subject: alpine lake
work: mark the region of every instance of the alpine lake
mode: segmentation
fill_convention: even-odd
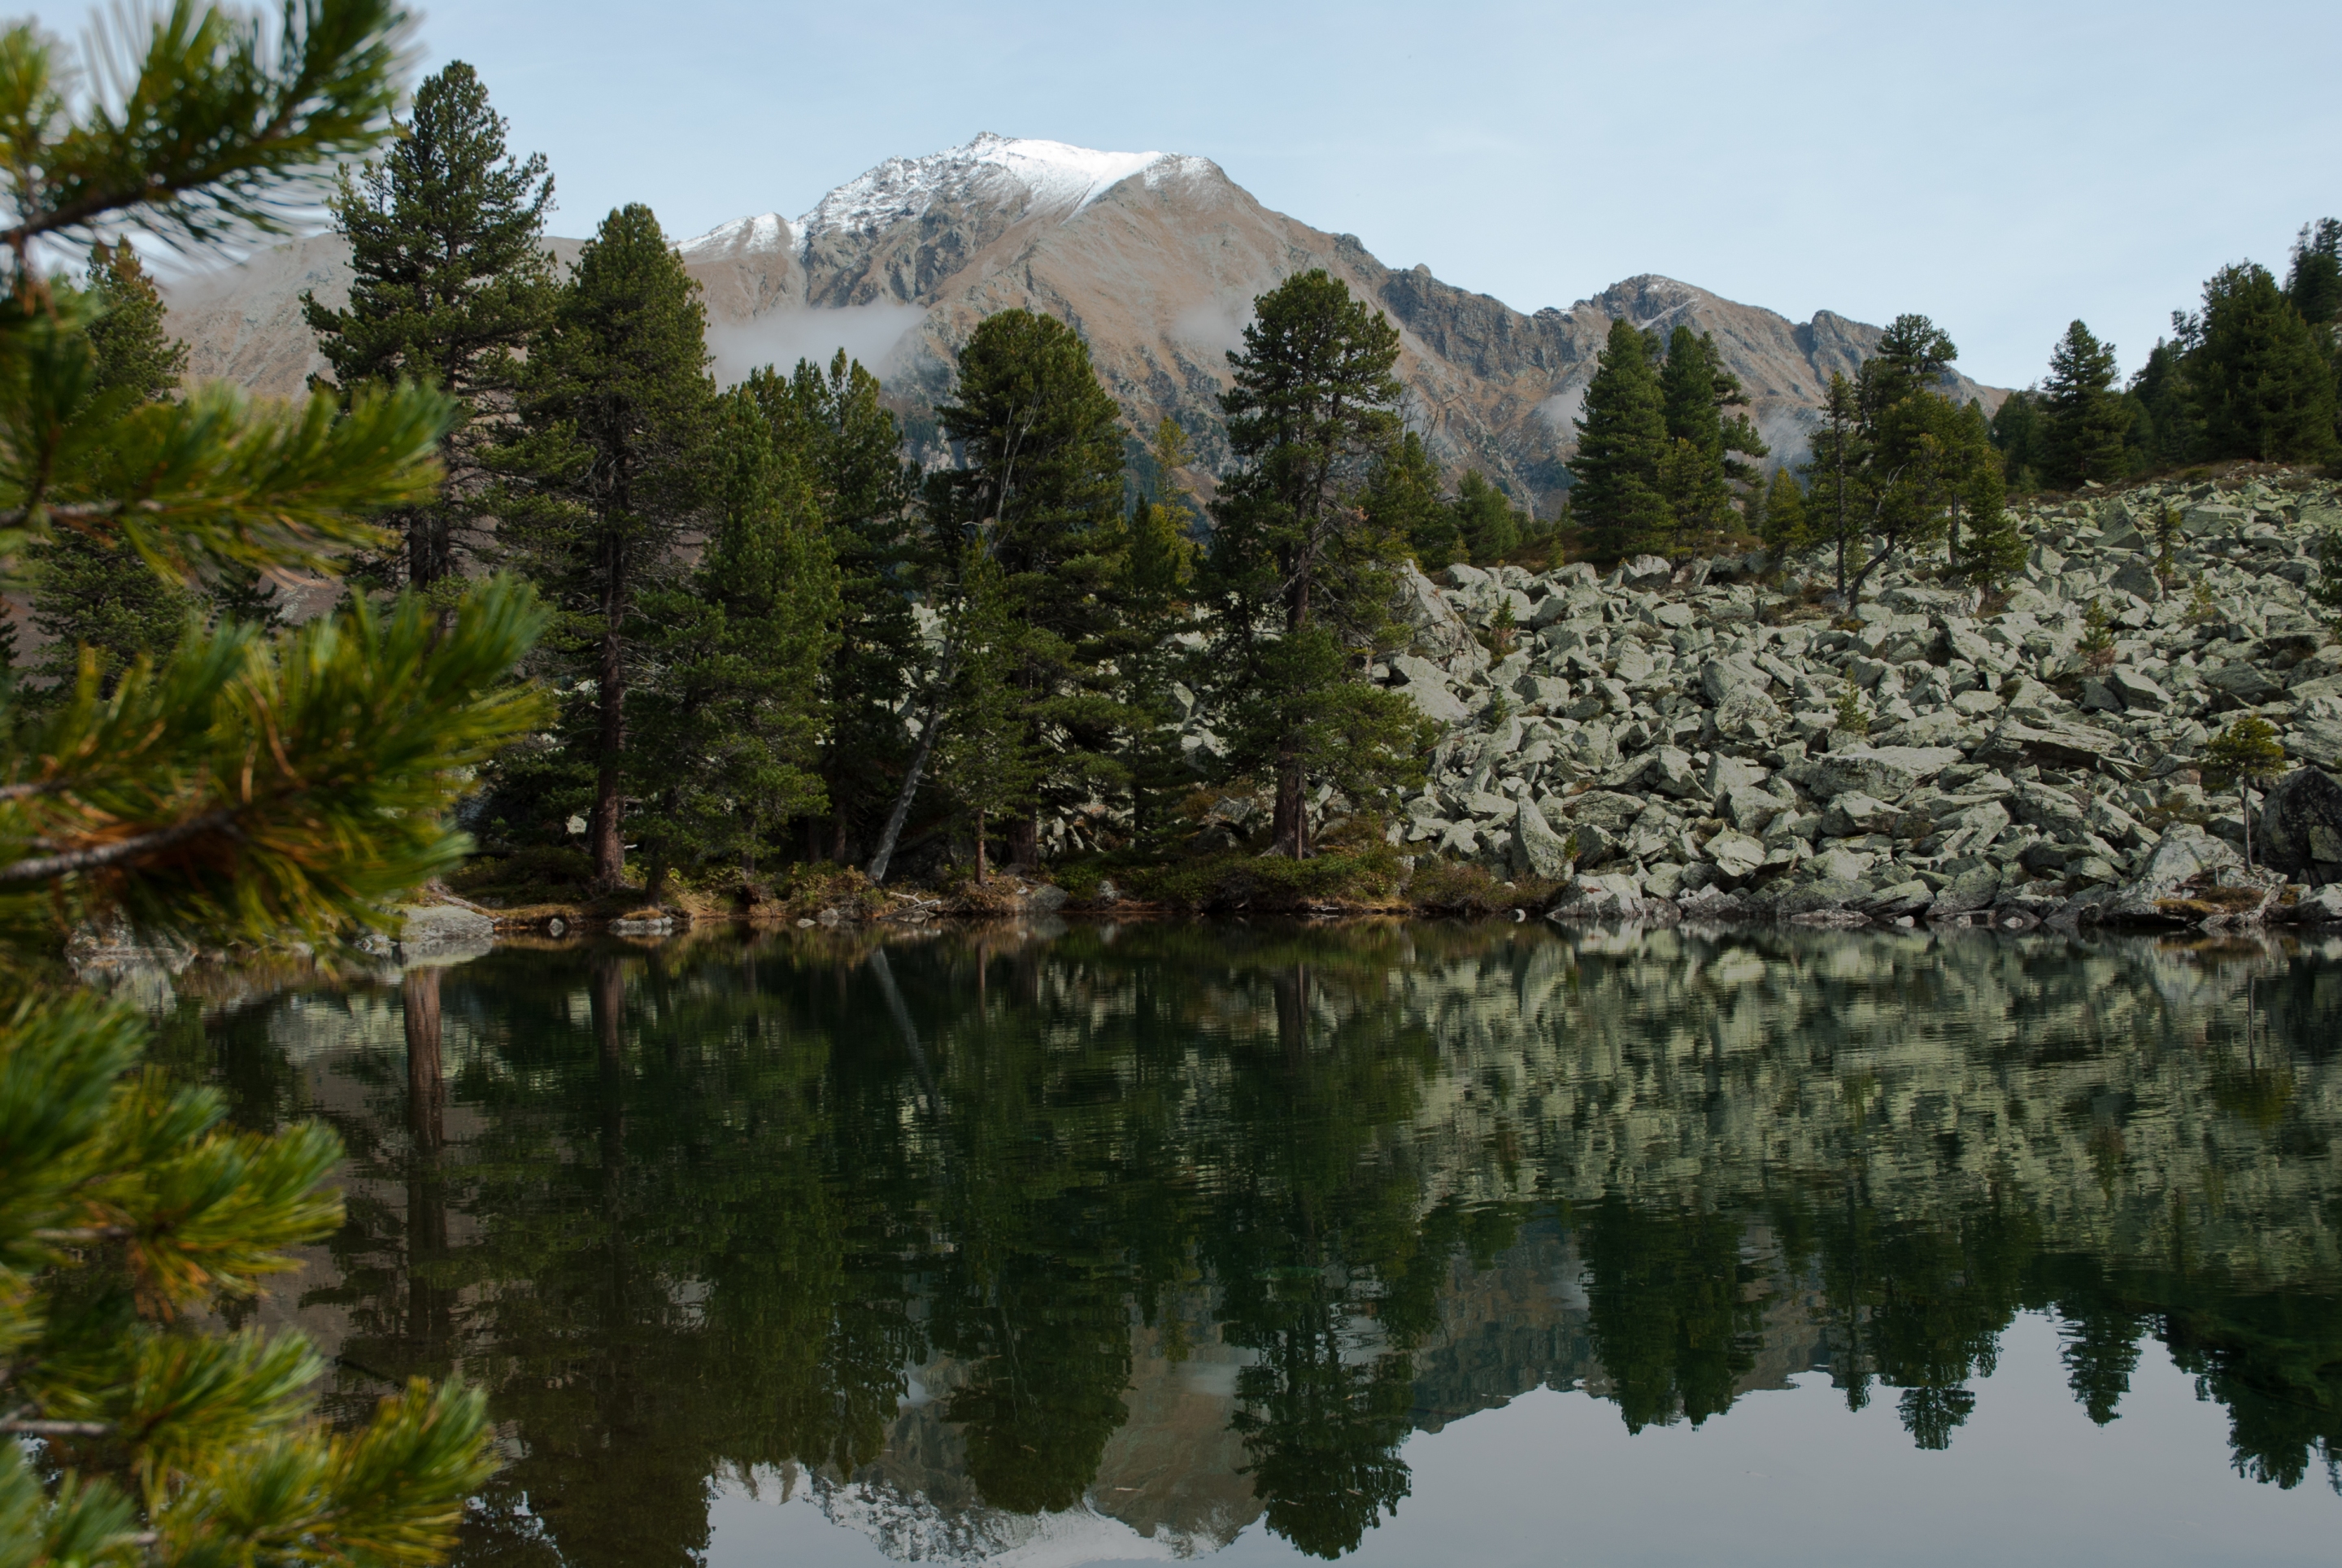
[[[125,980],[155,1010],[169,1069],[218,1084],[248,1127],[322,1117],[347,1141],[346,1225],[242,1318],[302,1325],[329,1361],[327,1412],[351,1417],[412,1374],[456,1375],[486,1391],[505,1464],[469,1514],[459,1564],[828,1568],[899,1561],[1063,1565],[1166,1558],[1409,1564],[2337,1563],[2342,1536],[2342,939],[2095,940],[1971,931],[1629,930],[1500,924],[1047,924],[989,930],[700,931],[662,942],[512,942],[460,960],[361,974]]]

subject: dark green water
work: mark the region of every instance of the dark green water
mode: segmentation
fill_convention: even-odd
[[[1343,1556],[1384,1563],[2334,1562],[2342,1533],[2342,942],[2191,947],[1982,936],[1571,935],[1520,926],[1343,929],[1167,926],[874,940],[824,933],[497,953],[365,986],[175,1003],[167,1037],[176,1061],[225,1085],[248,1123],[323,1115],[350,1143],[349,1224],[275,1302],[335,1353],[334,1403],[356,1411],[409,1372],[461,1373],[488,1390],[509,1462],[471,1521],[464,1563],[843,1564],[904,1559],[1059,1564],[1216,1553],[1224,1563]]]

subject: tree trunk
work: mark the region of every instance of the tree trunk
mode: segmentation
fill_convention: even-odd
[[[1010,819],[1005,835],[1005,861],[1009,867],[1028,870],[1036,869],[1040,865],[1037,843],[1037,815],[1029,811]]]
[[[1282,849],[1296,861],[1306,855],[1306,786],[1297,724],[1288,729],[1279,747],[1272,829],[1272,849]],[[1307,629],[1311,610],[1307,565],[1302,562],[1291,571],[1286,617],[1286,634],[1290,638]]]
[[[832,839],[828,859],[835,863],[843,865],[847,863],[849,815],[841,801],[834,806],[831,819]]]
[[[919,740],[866,873],[868,879],[875,885],[884,882],[893,853],[939,729],[944,705],[940,691],[931,705]]]
[[[2238,779],[2238,787],[2243,830],[2243,841],[2245,866],[2248,872],[2253,869],[2252,829],[2249,789],[2245,779],[2241,775]]]
[[[407,1053],[408,1121],[411,1141],[406,1176],[406,1282],[408,1292],[406,1332],[410,1339],[427,1346],[445,1342],[452,1316],[452,1292],[435,1282],[435,1267],[447,1252],[447,1221],[439,1163],[444,1143],[445,1082],[440,984],[444,971],[436,967],[405,970],[401,981],[403,1022]]]
[[[596,891],[616,892],[624,881],[624,848],[621,829],[622,782],[621,764],[624,742],[624,673],[614,597],[602,635],[598,671],[597,708],[598,711],[596,793],[588,831]]]

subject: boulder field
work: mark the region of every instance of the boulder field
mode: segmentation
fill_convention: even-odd
[[[2342,527],[2342,487],[2276,469],[2247,478],[2091,494],[2019,513],[2030,542],[2026,568],[1987,600],[1925,558],[1881,568],[1852,607],[1828,603],[1822,566],[1749,555],[1675,564],[1654,556],[1534,573],[1515,566],[1408,573],[1402,589],[1412,645],[1372,668],[1440,728],[1424,787],[1405,798],[1386,832],[1406,856],[1442,856],[1558,882],[1556,919],[1785,919],[1811,923],[2164,924],[2224,928],[2280,919],[2342,921],[2342,659],[2313,598],[2320,534]],[[2274,724],[2288,770],[2253,796],[2248,871],[2246,816],[2235,789],[2207,795],[2197,765],[2214,733],[2247,712]],[[1182,726],[1191,754],[1217,746],[1200,708]],[[2094,601],[2112,646],[2085,647]],[[2166,558],[2157,530],[2167,507],[2177,514]],[[1349,807],[1324,790],[1316,805],[1329,819]]]

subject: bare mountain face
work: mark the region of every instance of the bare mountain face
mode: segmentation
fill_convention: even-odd
[[[1107,153],[986,134],[963,146],[916,159],[892,159],[834,191],[795,223],[773,214],[737,219],[679,246],[704,287],[719,377],[846,349],[883,376],[920,447],[933,443],[929,411],[949,393],[957,351],[984,316],[1017,306],[1061,317],[1082,331],[1106,383],[1140,433],[1168,414],[1194,437],[1205,482],[1228,457],[1216,404],[1255,297],[1294,274],[1321,266],[1384,309],[1400,328],[1409,421],[1450,469],[1481,468],[1519,500],[1548,512],[1564,487],[1575,418],[1612,318],[1667,331],[1680,322],[1713,334],[1777,457],[1799,451],[1830,373],[1855,369],[1880,330],[1824,311],[1804,324],[1657,276],[1632,277],[1570,307],[1524,314],[1492,297],[1382,264],[1352,236],[1329,234],[1263,206],[1208,159],[1176,155]],[[337,304],[347,295],[347,255],[338,239],[325,236],[268,250],[235,269],[171,287],[171,328],[191,344],[193,374],[236,379],[266,395],[290,395],[321,365],[299,314],[302,289]],[[1997,406],[2000,393],[1960,379],[1956,391]],[[566,261],[580,242],[555,240],[555,253]]]

